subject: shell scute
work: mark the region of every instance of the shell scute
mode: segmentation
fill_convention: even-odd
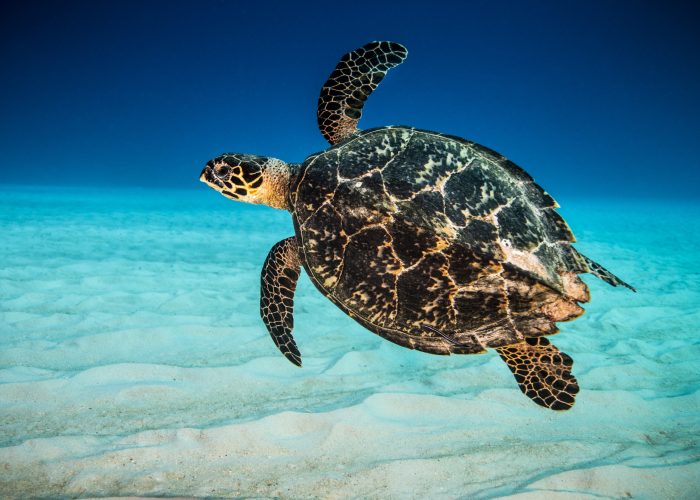
[[[426,188],[434,186],[438,183],[440,179],[447,178],[455,168],[462,168],[463,162],[460,158],[460,147],[458,143],[439,141],[426,141],[413,133],[398,156],[391,163],[386,165],[383,174],[386,180],[387,188],[390,194],[400,199],[411,198]]]
[[[527,201],[520,199],[514,199],[503,207],[496,216],[500,235],[502,239],[509,241],[512,246],[523,251],[528,251],[534,249],[542,242],[547,240],[547,235],[536,212]]]
[[[432,249],[437,247],[439,239],[435,232],[413,222],[408,221],[401,217],[393,218],[389,225],[389,231],[392,236],[395,252],[405,267],[410,267],[414,265],[427,253]]]
[[[339,215],[327,201],[312,214],[307,222],[304,237],[304,250],[309,267],[310,275],[320,282],[327,289],[334,289],[342,268],[341,264],[344,258],[344,252],[349,240],[345,232],[336,230],[341,226],[342,222]]]
[[[456,224],[463,224],[466,217],[485,216],[491,213],[499,207],[507,204],[509,200],[517,195],[508,179],[503,179],[496,168],[480,159],[475,159],[463,170],[455,172],[445,183],[444,190],[449,212]]]
[[[456,237],[460,244],[471,250],[475,255],[479,255],[485,258],[496,260],[500,260],[504,258],[502,250],[500,246],[496,244],[499,238],[498,229],[494,223],[480,219],[471,219],[465,226],[458,229]]]
[[[443,250],[443,254],[447,257],[449,264],[449,274],[452,280],[459,286],[467,286],[477,282],[480,277],[500,272],[500,266],[496,260],[484,254],[457,243],[453,243]]]
[[[370,227],[361,234],[351,238],[346,245],[342,267],[342,273],[335,288],[335,297],[353,310],[362,312],[367,321],[380,326],[391,324],[395,319],[397,299],[396,294],[396,274],[401,267],[398,259],[391,250],[391,239],[385,229],[378,227]]]
[[[347,182],[340,183],[333,193],[333,199],[337,209],[342,215],[342,226],[346,233],[354,234],[366,226],[383,222],[386,218],[386,214],[393,202],[383,189],[383,183],[381,175],[377,170],[366,175]]]
[[[445,332],[453,332],[455,319],[450,296],[457,292],[457,286],[448,274],[449,263],[447,257],[443,253],[436,252],[428,254],[415,265],[400,274],[397,281],[398,300],[400,305],[397,320],[410,325],[416,325],[427,324]],[[420,293],[415,292],[420,289]]]
[[[332,196],[338,185],[337,171],[334,163],[324,156],[317,156],[310,163],[318,162],[320,164],[314,170],[314,175],[307,176],[300,182],[296,191],[291,194],[295,204],[298,199],[309,208],[306,211],[308,216]]]

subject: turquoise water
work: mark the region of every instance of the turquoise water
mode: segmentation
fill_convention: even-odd
[[[564,214],[579,239],[578,248],[636,287],[636,294],[587,278],[593,297],[583,318],[563,326],[556,345],[573,357],[581,391],[573,411],[558,414],[536,406],[521,394],[507,368],[496,355],[438,357],[406,350],[369,333],[340,312],[303,276],[296,297],[295,338],[304,358],[304,369],[295,368],[277,351],[258,316],[259,272],[270,246],[294,232],[286,212],[234,203],[203,187],[196,191],[105,190],[7,187],[0,191],[0,491],[1,497],[133,495],[387,497],[590,497],[693,498],[700,484],[700,367],[700,204],[653,200],[559,199]]]

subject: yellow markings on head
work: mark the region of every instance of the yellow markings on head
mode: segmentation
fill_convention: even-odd
[[[229,172],[229,182],[233,184],[233,189],[235,190],[235,194],[239,196],[254,196],[259,190],[263,180],[262,172],[257,172],[252,179],[250,173],[246,176],[241,165],[234,165]]]

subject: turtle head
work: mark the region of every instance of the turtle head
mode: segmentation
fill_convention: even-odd
[[[278,159],[253,155],[228,153],[217,157],[209,161],[204,168],[200,176],[200,180],[230,199],[256,204],[263,204],[276,208],[287,209],[287,195],[289,190],[290,170],[289,165]]]

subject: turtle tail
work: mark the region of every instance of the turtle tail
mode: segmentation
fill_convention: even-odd
[[[612,286],[623,286],[635,292],[636,292],[636,289],[606,269],[601,265],[577,251],[572,247],[570,247],[571,251],[572,263],[574,267],[573,271],[580,273],[590,273],[596,276]]]

